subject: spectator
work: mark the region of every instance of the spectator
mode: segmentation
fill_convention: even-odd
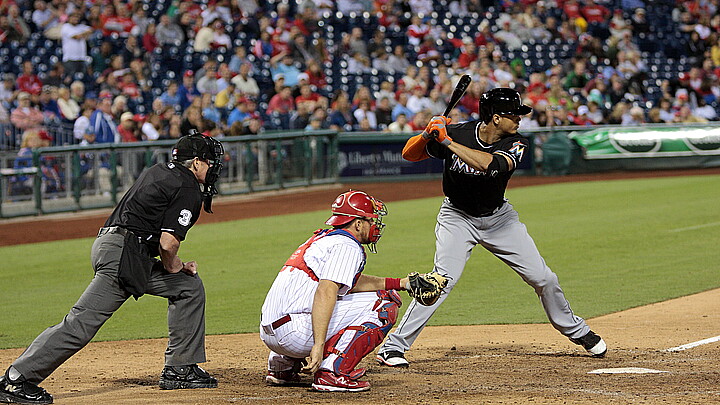
[[[8,13],[7,17],[8,21],[8,25],[16,32],[18,37],[19,37],[18,42],[25,43],[28,39],[30,37],[31,31],[28,25],[23,18],[21,14],[20,8],[15,4],[11,4],[8,9]]]
[[[205,25],[198,30],[194,38],[194,47],[193,45],[194,52],[198,52],[200,53],[207,52],[211,49],[211,45],[214,40],[214,31],[212,25]]]
[[[120,124],[118,127],[118,131],[120,135],[121,142],[125,143],[130,142],[137,142],[140,138],[140,132],[136,126],[134,119],[134,115],[130,112],[126,112],[121,115],[120,120]]]
[[[342,92],[337,95],[328,118],[329,122],[330,128],[337,131],[352,131],[354,123],[354,117],[351,111],[351,105],[348,97],[346,93]]]
[[[402,45],[396,45],[393,50],[393,54],[388,57],[387,65],[391,72],[404,72],[411,64],[405,55],[405,52]]]
[[[81,115],[78,116],[73,125],[73,133],[75,140],[75,142],[81,145],[87,145],[95,142],[95,138],[90,129],[90,118],[94,110],[92,106],[86,103],[82,108]]]
[[[32,96],[37,96],[41,93],[42,89],[42,83],[38,76],[34,72],[34,68],[33,63],[29,60],[25,60],[22,65],[22,73],[17,79],[17,85],[19,90],[26,92]]]
[[[182,84],[178,87],[178,92],[180,99],[180,104],[183,111],[190,106],[194,99],[201,95],[195,84],[194,74],[192,70],[187,70],[183,75]]]
[[[392,112],[392,116],[393,120],[397,120],[397,116],[400,114],[405,114],[407,118],[411,119],[415,115],[413,111],[409,109],[407,105],[408,101],[408,94],[404,92],[398,95],[398,102],[394,107]]]
[[[324,88],[327,84],[326,79],[319,62],[315,60],[312,60],[307,62],[307,68],[305,72],[308,76],[308,83],[318,89]]]
[[[251,63],[245,62],[240,65],[238,74],[230,80],[236,87],[239,92],[247,96],[254,97],[259,96],[259,87],[255,79],[251,75],[250,77]]]
[[[386,132],[399,133],[408,133],[413,132],[413,128],[409,125],[407,117],[405,113],[399,113],[394,121],[388,125]]]
[[[153,18],[147,16],[146,11],[146,5],[142,4],[138,4],[132,14],[132,20],[135,26],[131,34],[141,38],[145,35],[150,24],[154,24]]]
[[[7,15],[0,15],[0,44],[7,44],[11,43],[15,41],[20,42],[25,42],[28,38],[24,38],[22,32],[18,30],[17,26],[12,26]]]
[[[0,104],[4,106],[8,111],[15,99],[20,90],[15,90],[15,75],[11,73],[4,73],[2,76],[2,83],[0,86]]]
[[[143,50],[139,44],[136,36],[130,35],[124,42],[124,46],[121,52],[125,61],[132,61],[138,59],[142,59],[145,55]]]
[[[44,121],[43,113],[38,109],[31,105],[31,97],[29,93],[23,91],[17,95],[18,107],[11,111],[10,120],[14,126],[22,130],[39,129]]]
[[[79,81],[73,81],[70,86],[71,98],[80,105],[85,102],[86,98],[85,91],[85,86],[83,82]]]
[[[93,32],[92,28],[84,24],[80,24],[80,13],[71,13],[66,23],[62,24],[60,32],[60,36],[62,40],[62,59],[66,73],[70,78],[74,78],[76,73],[86,73],[87,45],[87,39]]]
[[[214,66],[209,66],[205,71],[204,76],[199,79],[197,83],[197,90],[202,94],[208,93],[212,95],[217,94],[219,90],[218,88],[216,72]]]
[[[425,37],[430,34],[430,26],[423,23],[419,15],[415,14],[410,19],[411,24],[407,27],[408,44],[415,46],[419,46]]]
[[[313,111],[309,108],[309,104],[303,104],[296,105],[296,110],[292,112],[289,121],[289,129],[304,129],[308,126],[312,112]]]
[[[213,25],[213,39],[211,45],[214,49],[221,48],[230,49],[232,46],[232,41],[227,33],[225,29],[225,24],[222,23],[222,21],[216,21]]]
[[[228,66],[231,72],[235,73],[239,73],[241,68],[242,64],[248,64],[248,74],[252,72],[252,64],[247,55],[246,47],[242,46],[236,46],[234,49],[234,53],[229,62]]]
[[[686,104],[681,107],[676,115],[675,119],[672,121],[675,123],[707,123],[708,120],[699,116],[694,114],[690,106]]]
[[[142,42],[143,48],[148,54],[152,54],[156,47],[160,46],[160,44],[156,37],[157,27],[155,23],[152,22],[148,24],[146,31],[142,37]]]
[[[249,100],[245,98],[241,98],[235,105],[234,109],[230,113],[227,119],[227,126],[232,127],[237,122],[243,123],[244,121],[249,119],[252,115],[249,109],[248,102]]]
[[[286,86],[293,87],[298,84],[298,76],[301,72],[294,64],[291,56],[284,52],[282,52],[270,59],[270,70],[274,81],[281,75],[284,77]]]
[[[591,78],[587,70],[586,62],[583,60],[578,60],[573,63],[573,69],[566,77],[564,81],[564,85],[565,89],[579,89],[583,88],[588,82]]]
[[[183,114],[184,118],[181,124],[181,133],[186,134],[192,129],[194,129],[201,133],[205,131],[207,126],[202,116],[202,111],[201,107],[189,106]]]
[[[151,113],[141,127],[141,139],[145,141],[154,141],[160,139],[162,136],[161,132],[163,127],[161,115],[155,113]]]
[[[120,139],[116,124],[113,117],[112,108],[113,102],[111,93],[101,93],[99,102],[97,108],[92,114],[90,118],[90,132],[94,135],[95,141],[94,143],[118,143]]]
[[[226,109],[231,109],[235,106],[236,102],[236,97],[235,95],[236,91],[236,87],[234,83],[230,82],[223,90],[219,91],[215,98],[215,106],[219,109],[228,110]]]
[[[668,123],[673,122],[675,118],[675,112],[672,107],[672,103],[670,99],[666,98],[662,98],[659,103],[659,117],[663,122]]]
[[[708,121],[713,121],[717,120],[717,113],[715,109],[711,105],[707,104],[704,98],[700,97],[698,100],[698,107],[692,110],[692,114]]]
[[[642,108],[638,106],[633,106],[627,113],[622,116],[621,125],[625,126],[626,125],[639,125],[645,122],[644,112]]]
[[[591,121],[593,125],[598,125],[603,124],[605,119],[602,111],[597,103],[593,101],[588,101],[587,106],[587,118]],[[580,108],[578,106],[578,111]]]
[[[425,89],[419,84],[414,87],[412,91],[412,95],[408,99],[406,107],[415,114],[422,110],[429,109],[430,107],[430,101],[425,95]]]
[[[257,57],[262,59],[265,57],[271,57],[275,55],[275,50],[273,44],[271,40],[271,34],[266,31],[261,31],[259,38],[257,38],[253,46],[252,53]]]
[[[270,100],[268,104],[267,110],[268,114],[272,113],[289,114],[294,108],[294,102],[292,96],[292,89],[288,86],[284,86],[279,93],[273,96]]]
[[[93,51],[92,60],[92,68],[93,72],[97,73],[101,73],[106,71],[110,66],[113,55],[114,57],[114,52],[112,43],[108,41],[103,41],[98,52]]]
[[[377,119],[374,111],[371,110],[370,101],[364,100],[359,103],[357,110],[356,108],[353,113],[355,120],[358,124],[364,120],[367,120],[368,127],[362,130],[376,130],[378,125],[377,124]]]
[[[165,14],[160,17],[160,23],[157,27],[155,36],[158,42],[161,46],[168,45],[174,45],[178,46],[185,40],[185,36],[181,28],[176,23],[172,22],[168,15]]]
[[[224,90],[231,82],[233,74],[229,69],[227,63],[220,63],[217,76],[218,77],[217,82],[218,92]]]
[[[389,124],[393,122],[392,117],[392,107],[390,101],[388,97],[383,97],[379,99],[377,106],[375,110],[375,114],[377,122],[377,130],[383,130],[387,128]]]
[[[173,81],[170,81],[167,86],[167,90],[161,94],[160,98],[164,106],[169,106],[177,111],[182,110],[181,97],[178,91],[179,89],[177,82]]]
[[[289,53],[295,61],[300,61],[304,63],[314,58],[311,50],[311,46],[307,42],[307,40],[305,36],[301,34],[297,34],[292,37],[289,43]]]
[[[202,94],[202,115],[204,119],[212,122],[217,126],[215,127],[220,127],[222,123],[220,111],[216,108],[214,104],[212,95],[208,93]]]
[[[57,102],[58,95],[57,94],[57,88],[50,86],[43,86],[43,90],[38,98],[38,105],[44,116],[46,122],[51,123],[49,122],[57,123],[62,116],[60,109]]]
[[[106,14],[104,19],[101,19],[102,23],[103,33],[104,36],[108,37],[113,34],[116,34],[122,38],[127,38],[133,29],[135,24],[130,16],[128,5],[120,3],[119,2],[117,8],[110,5],[105,6],[106,10],[110,10],[108,14]],[[114,8],[115,13],[111,12]]]
[[[304,84],[300,86],[300,94],[295,99],[295,105],[298,106],[301,104],[307,105],[307,111],[310,112],[314,111],[317,106],[319,106],[321,96],[317,93],[313,92],[309,84]]]
[[[58,12],[52,7],[48,7],[47,3],[43,0],[34,0],[34,7],[35,9],[32,13],[31,19],[37,29],[43,32],[44,36],[49,39],[56,40],[60,38],[57,28],[59,28]]]

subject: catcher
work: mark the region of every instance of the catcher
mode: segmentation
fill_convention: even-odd
[[[356,367],[362,359],[380,344],[396,321],[398,309],[402,303],[397,291],[405,289],[422,304],[430,305],[436,301],[448,281],[437,273],[421,275],[413,272],[404,278],[384,278],[362,274],[366,261],[365,244],[373,254],[384,227],[381,217],[387,214],[384,203],[363,192],[351,190],[338,196],[332,205],[332,216],[325,222],[333,228],[318,230],[290,256],[276,278],[262,307],[260,337],[270,350],[266,382],[271,385],[287,385],[299,382],[299,371],[314,375],[312,389],[319,391],[366,391],[371,387],[369,382],[360,380],[366,369]]]

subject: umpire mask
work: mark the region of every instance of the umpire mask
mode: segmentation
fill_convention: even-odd
[[[224,154],[224,149],[221,143],[217,140],[211,137],[203,135],[192,129],[189,135],[183,137],[177,142],[172,151],[172,159],[178,161],[185,161],[196,157],[207,162],[209,166],[204,183],[203,200],[204,210],[209,213],[212,213],[212,197],[219,192],[215,186],[223,166],[222,161]]]

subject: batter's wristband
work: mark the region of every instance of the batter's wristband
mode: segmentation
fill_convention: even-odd
[[[399,278],[385,278],[385,290],[402,290],[401,283],[401,279]]]

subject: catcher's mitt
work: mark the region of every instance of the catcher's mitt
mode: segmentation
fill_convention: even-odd
[[[422,305],[427,306],[433,305],[439,298],[445,286],[446,287],[449,279],[437,273],[432,273],[420,274],[416,272],[408,274],[409,284],[408,294]]]

